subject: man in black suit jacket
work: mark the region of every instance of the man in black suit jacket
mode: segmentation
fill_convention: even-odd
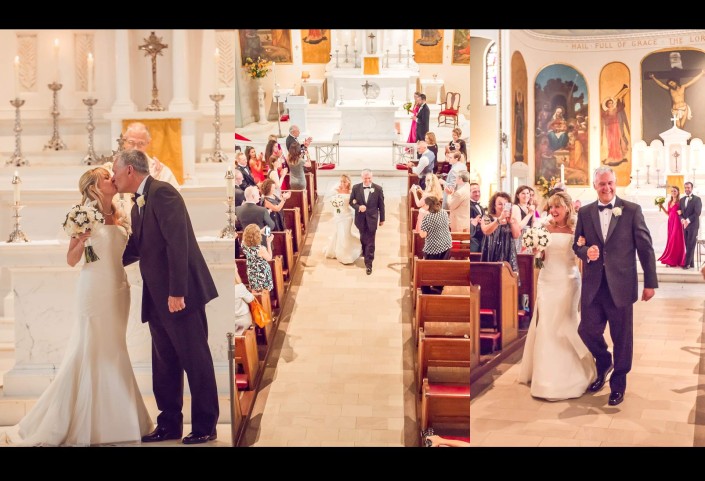
[[[242,231],[250,224],[255,224],[261,229],[268,225],[273,231],[275,228],[275,224],[266,208],[259,205],[260,197],[259,189],[255,186],[250,186],[245,191],[245,202],[235,209],[237,219],[236,224],[237,230]],[[266,242],[266,238],[263,235],[263,242]]]
[[[604,384],[607,376],[611,371],[609,405],[618,405],[623,401],[626,385],[626,376],[631,369],[633,353],[633,303],[638,300],[638,285],[636,261],[638,255],[644,274],[644,285],[641,299],[646,302],[653,297],[658,286],[655,257],[650,234],[639,205],[616,197],[616,175],[610,167],[601,167],[595,170],[593,184],[598,194],[598,201],[582,206],[578,213],[573,250],[583,262],[583,274],[581,294],[581,320],[577,332],[596,360],[597,380],[588,388],[592,392],[598,392]],[[613,342],[614,360],[608,351],[603,332],[608,321]]]
[[[240,152],[236,154],[235,162],[236,160],[236,170],[242,174],[243,178],[242,184],[240,184],[241,189],[245,190],[244,189],[249,186],[256,186],[257,184],[250,170],[248,165],[248,161],[244,153]]]
[[[482,242],[484,235],[480,227],[481,217],[485,214],[485,210],[480,204],[481,189],[478,183],[470,183],[470,198],[471,240],[471,252],[481,252]]]
[[[355,209],[355,224],[360,233],[360,238],[367,274],[371,275],[375,249],[375,238],[377,227],[383,225],[385,220],[384,194],[381,186],[377,184],[372,183],[372,172],[368,169],[364,169],[361,174],[362,182],[353,186],[350,197],[350,205]]]
[[[426,95],[422,93],[419,96],[421,104],[416,116],[416,140],[421,141],[425,140],[425,137],[429,130],[430,114],[430,110],[426,102]]]
[[[234,179],[234,207],[236,208],[242,204],[245,200],[244,190],[248,187],[244,184],[244,176],[240,170],[237,169],[233,171]]]
[[[699,228],[699,218],[701,214],[702,206],[701,198],[692,193],[693,187],[692,182],[686,182],[684,185],[685,196],[679,200],[681,222],[684,228],[686,253],[684,269],[689,269],[694,267],[694,256],[696,247]]]
[[[113,182],[120,193],[135,193],[135,201],[131,213],[133,231],[123,254],[124,266],[138,261],[143,282],[142,307],[142,322],[148,322],[152,338],[153,389],[159,412],[156,430],[142,438],[143,443],[181,438],[183,427],[183,376],[186,371],[191,394],[192,410],[191,414],[192,432],[182,439],[184,444],[197,444],[216,439],[216,425],[219,414],[218,395],[213,362],[208,342],[208,328],[205,307],[208,302],[218,296],[215,284],[196,240],[186,206],[180,194],[171,184],[150,177],[147,157],[142,151],[120,151],[113,167]]]
[[[291,125],[289,129],[289,134],[285,140],[286,150],[287,154],[290,148],[293,143],[298,142],[298,138],[300,134],[300,128],[296,125]]]

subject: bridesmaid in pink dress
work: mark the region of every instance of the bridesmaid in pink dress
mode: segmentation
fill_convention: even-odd
[[[678,187],[672,186],[670,189],[670,197],[668,201],[668,209],[664,208],[663,203],[659,206],[662,211],[668,215],[667,243],[664,251],[662,255],[658,260],[662,263],[670,267],[681,267],[685,265],[685,250],[684,231],[680,219],[679,202],[680,192]]]
[[[413,108],[410,113],[412,116],[412,120],[410,132],[406,143],[417,143],[416,134],[416,121],[415,119],[417,114],[420,107],[420,101],[419,92],[414,92],[414,104]]]

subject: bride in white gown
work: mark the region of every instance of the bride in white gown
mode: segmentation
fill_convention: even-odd
[[[352,186],[351,179],[346,175],[342,175],[339,184],[335,186],[329,201],[333,209],[335,227],[324,253],[327,258],[335,258],[343,264],[352,264],[361,254],[361,248],[359,231],[354,224],[354,210],[349,204],[350,195]]]
[[[127,242],[128,233],[116,205],[111,202],[117,190],[110,180],[110,172],[101,166],[85,172],[78,183],[83,196],[82,205],[87,199],[98,201],[97,207],[103,212],[106,220],[105,225],[98,224],[92,233],[71,239],[67,256],[68,265],[75,266],[83,256],[85,240],[89,237],[99,260],[83,264],[77,286],[78,317],[73,327],[58,374],[25,417],[4,436],[5,443],[14,445],[71,446],[83,446],[121,442],[139,442],[142,436],[153,430],[153,425],[142,398],[133,372],[126,344],[126,333],[130,303],[130,287],[122,262],[122,254]]]
[[[527,336],[520,368],[519,382],[531,385],[531,396],[553,401],[581,397],[596,376],[594,359],[578,334],[579,316],[578,310],[581,286],[581,276],[576,264],[576,257],[572,249],[574,238],[573,230],[575,222],[573,204],[568,194],[561,192],[552,196],[548,202],[553,220],[545,225],[551,234],[551,240],[545,251],[544,267],[540,271],[538,278],[536,305]]]

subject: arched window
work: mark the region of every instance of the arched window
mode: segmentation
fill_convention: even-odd
[[[497,45],[495,41],[490,46],[487,51],[485,59],[485,100],[487,106],[493,106],[497,105]]]

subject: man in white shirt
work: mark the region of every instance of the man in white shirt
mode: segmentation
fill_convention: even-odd
[[[125,140],[123,145],[125,150],[137,150],[144,153],[148,158],[150,175],[154,178],[161,181],[168,182],[178,190],[180,189],[180,185],[170,168],[161,162],[155,157],[153,158],[146,154],[146,150],[151,141],[151,136],[146,126],[140,122],[133,122],[128,125],[123,136]]]
[[[424,191],[425,189],[425,176],[429,173],[433,173],[435,166],[435,154],[429,150],[426,141],[419,141],[417,144],[417,149],[421,156],[416,166],[413,165],[413,162],[409,162],[406,166],[412,168],[412,172],[419,176],[419,184]]]

